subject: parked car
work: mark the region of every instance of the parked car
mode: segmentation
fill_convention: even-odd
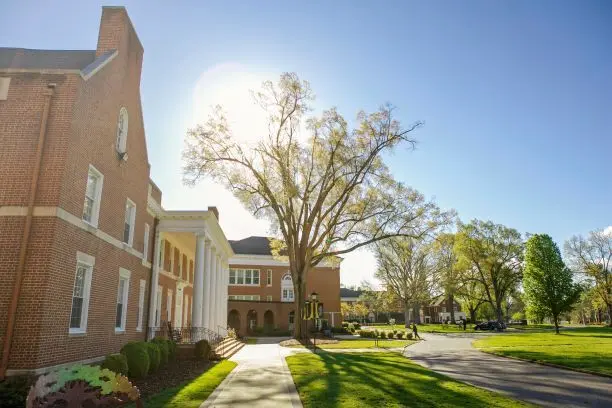
[[[474,330],[485,330],[492,331],[494,330],[501,331],[506,329],[506,326],[504,322],[500,322],[493,320],[489,320],[491,321],[482,322],[474,326]]]

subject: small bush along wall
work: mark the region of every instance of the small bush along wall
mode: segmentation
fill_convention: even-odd
[[[143,342],[130,342],[125,344],[121,350],[121,354],[125,355],[128,365],[128,372],[130,377],[137,378],[145,377],[149,371],[150,362],[149,353],[147,347],[147,343]]]
[[[158,338],[154,338],[154,339],[150,341],[158,346],[160,353],[160,366],[162,366],[166,364],[169,360],[169,349],[170,345],[166,339]]]
[[[149,373],[152,373],[158,370],[160,366],[161,356],[159,345],[153,342],[144,343],[147,345],[147,351],[149,355]]]
[[[195,357],[196,359],[205,360],[209,359],[211,348],[207,340],[199,340],[195,345]]]
[[[116,373],[121,374],[127,376],[128,374],[128,364],[126,356],[120,353],[112,354],[107,356],[101,365],[101,368],[105,368]]]

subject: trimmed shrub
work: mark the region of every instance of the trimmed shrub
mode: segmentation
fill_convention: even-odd
[[[30,388],[35,382],[35,378],[26,376],[17,376],[15,377],[7,377],[4,381],[0,381],[0,406],[3,408],[22,408],[26,406],[26,399]]]
[[[125,355],[128,365],[128,373],[130,377],[137,378],[145,377],[149,370],[150,362],[147,343],[143,342],[130,342],[125,344],[121,350],[121,354]]]
[[[158,346],[160,353],[160,366],[162,366],[168,363],[169,359],[169,344],[167,340],[165,339],[159,338],[155,338],[150,341]]]
[[[378,338],[380,333],[378,329],[375,329],[374,332],[374,337],[377,338]]]
[[[353,324],[351,323],[349,323],[347,327],[347,330],[350,332],[354,332],[355,330],[355,328]]]
[[[393,333],[395,336],[398,332],[398,330],[396,329],[395,330],[394,328]]]
[[[404,335],[404,333],[402,332],[397,332],[396,337],[397,335],[397,339],[403,339]]]
[[[177,346],[177,344],[173,341],[168,339],[167,341],[168,349],[168,357],[169,361],[174,360],[176,356]]]
[[[413,337],[413,333],[410,332],[406,332],[406,339],[411,340]]]
[[[360,323],[356,322],[354,322],[352,323],[355,329],[356,330],[360,330],[361,328],[361,327]]]
[[[208,360],[211,352],[211,348],[208,342],[208,341],[203,339],[203,340],[198,341],[195,345],[195,358],[201,360]]]
[[[349,323],[348,322],[344,322],[344,320],[341,325],[343,328],[348,328]]]
[[[152,373],[158,370],[160,366],[161,352],[158,344],[153,342],[146,343],[147,347],[147,351],[149,355],[149,373]]]
[[[107,355],[100,368],[110,369],[108,370],[124,375],[128,375],[128,362],[125,355],[118,353],[114,354]]]

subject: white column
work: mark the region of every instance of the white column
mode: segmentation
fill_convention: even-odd
[[[214,248],[210,240],[206,247],[205,262],[204,286],[204,290],[203,313],[202,312],[203,320],[203,326],[211,330],[212,330],[211,324],[210,305],[212,304],[211,300],[212,292],[211,288],[212,282],[212,269],[214,266],[213,262],[214,254]]]
[[[227,319],[228,313],[227,309],[228,295],[229,268],[229,267],[227,258],[224,258],[223,264],[222,275],[222,283],[221,288],[223,295],[223,299],[221,307],[221,324],[225,329],[227,326]]]
[[[213,257],[212,255],[211,280],[211,295],[209,307],[210,311],[210,321],[211,327],[209,328],[217,333],[217,325],[218,317],[216,313],[219,300],[218,281],[218,272],[219,259],[216,251]]]
[[[159,266],[161,259],[161,233],[156,229],[155,233],[154,242],[154,252],[151,279],[149,306],[149,328],[155,327],[155,318],[157,299],[157,289],[159,282]],[[148,333],[149,338],[153,333]]]
[[[223,303],[224,299],[223,289],[223,258],[220,253],[217,257],[217,299],[215,313],[218,327],[219,326],[225,327],[221,318],[222,308]]]
[[[206,246],[205,242],[206,238],[203,233],[198,233],[196,236],[196,249],[194,271],[193,299],[192,308],[192,327],[202,327],[203,322],[202,317],[204,298],[204,280],[205,258],[205,252]]]

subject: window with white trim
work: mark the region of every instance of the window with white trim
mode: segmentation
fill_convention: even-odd
[[[141,279],[140,282],[139,289],[138,310],[137,323],[136,330],[138,331],[142,331],[142,326],[144,310],[144,305],[146,285],[146,281]]]
[[[129,288],[130,278],[130,271],[120,268],[118,290],[117,295],[116,316],[115,327],[115,331],[125,331],[128,299]]]
[[[103,175],[94,166],[90,165],[89,166],[86,189],[84,203],[82,218],[84,221],[97,228],[98,224],[103,181]]]
[[[271,302],[273,297],[271,295],[267,295],[266,300],[269,302]]]
[[[167,292],[167,306],[166,304],[167,312],[167,321],[169,322],[173,321],[171,320],[172,314],[172,302],[173,294],[171,289],[168,289]]]
[[[128,113],[126,108],[122,107],[120,110],[117,127],[116,148],[117,152],[122,153],[126,151],[127,144],[128,126]]]
[[[267,271],[267,286],[272,286],[272,271],[273,270],[269,269]]]
[[[136,212],[136,207],[135,203],[128,198],[126,202],[124,221],[124,227],[123,242],[132,247],[133,241],[134,231]]]
[[[88,308],[90,296],[91,282],[93,269],[95,258],[86,254],[77,252],[77,263],[73,291],[71,313],[69,325],[69,333],[85,333],[87,326]]]
[[[230,269],[229,278],[229,284],[239,286],[259,286],[260,282],[260,269]]]
[[[260,295],[229,295],[228,298],[230,300],[240,300],[255,301],[259,301],[260,299]]]
[[[292,302],[295,300],[294,295],[294,291],[292,279],[291,274],[287,273],[281,278],[281,302]]]
[[[149,241],[150,227],[148,223],[144,223],[144,233],[143,254],[143,259],[145,262],[148,261],[149,243]]]

